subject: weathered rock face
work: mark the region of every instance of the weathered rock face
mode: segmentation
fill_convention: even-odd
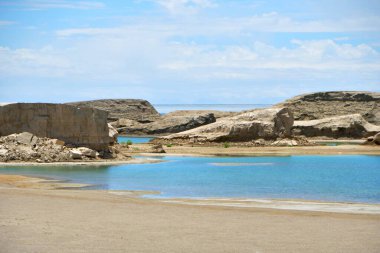
[[[118,131],[125,134],[144,135],[155,135],[172,133],[176,133],[184,131],[215,122],[216,120],[212,113],[204,112],[197,112],[187,111],[186,113],[176,114],[169,114],[162,116],[157,120],[153,122],[143,124],[136,121],[125,119],[121,119],[115,124],[118,125]]]
[[[67,104],[72,105],[79,107],[87,107],[94,108],[110,112],[108,117],[110,121],[114,121],[120,118],[123,118],[133,120],[140,122],[150,122],[156,120],[160,115],[155,109],[149,102],[145,100],[135,99],[104,99],[98,100],[75,102],[69,103]]]
[[[163,137],[156,141],[165,141],[172,140],[196,142],[211,141],[219,142],[222,141],[249,141],[261,138],[272,140],[281,137],[285,137],[290,135],[290,131],[293,124],[293,117],[291,112],[286,108],[270,108],[266,109],[260,109],[250,112],[241,114],[236,116],[223,118],[214,123],[183,132]]]
[[[351,115],[347,115],[332,117],[321,119],[315,120],[295,121],[292,130],[293,135],[300,135],[308,137],[317,137],[321,136],[333,138],[339,138],[343,137],[352,138],[361,138],[369,136],[374,134],[380,131],[380,127],[367,122],[360,114],[353,114]]]
[[[39,137],[45,137],[63,140],[66,144],[76,146],[82,146],[98,150],[107,149],[112,139],[109,135],[109,128],[107,124],[107,112],[91,108],[78,108],[74,106],[59,104],[35,103],[17,103],[0,106],[0,136],[3,136],[15,133],[29,132]]]
[[[295,120],[310,120],[319,119],[341,115],[346,115],[359,113],[369,122],[376,125],[380,125],[380,93],[376,92],[360,92],[339,91],[335,92],[319,92],[297,96],[275,106],[284,107],[288,107],[293,112]]]

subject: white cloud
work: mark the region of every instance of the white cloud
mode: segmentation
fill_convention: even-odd
[[[196,13],[200,10],[205,8],[216,7],[216,4],[214,3],[210,0],[155,0],[155,3],[156,2],[163,7],[172,14],[192,14]]]
[[[19,1],[0,3],[0,7],[2,5],[10,5],[28,9],[33,10],[56,9],[80,9],[84,10],[91,9],[97,9],[102,8],[105,6],[102,2],[88,1],[81,1],[59,0],[26,0],[24,1]]]

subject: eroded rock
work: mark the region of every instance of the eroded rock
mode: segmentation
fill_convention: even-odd
[[[123,118],[137,121],[138,122],[151,122],[157,119],[160,115],[156,110],[148,101],[139,99],[102,99],[100,100],[84,101],[68,103],[69,105],[73,105],[77,107],[86,108],[94,108],[109,112],[109,116],[108,117],[109,121],[113,121]]]
[[[333,91],[331,92],[319,92],[301,95],[287,100],[285,102],[275,105],[279,107],[287,107],[293,112],[295,120],[312,120],[338,116],[343,115],[358,114],[362,115],[364,119],[373,124],[380,125],[380,93],[376,92],[337,91]]]
[[[203,113],[187,111],[186,113],[180,115],[176,114],[169,114],[162,116],[157,120],[153,122],[144,124],[138,122],[133,120],[125,119],[119,119],[117,125],[119,126],[118,131],[124,134],[143,135],[159,135],[172,133],[176,133],[184,131],[215,122],[216,120],[213,114],[208,112],[203,112]]]
[[[285,137],[290,135],[290,131],[293,124],[293,117],[291,112],[286,108],[269,108],[265,109],[260,109],[230,117],[222,118],[217,122],[179,133],[159,138],[155,141],[167,141],[204,142],[241,141],[249,141],[259,139],[274,140],[279,137]]]
[[[367,122],[360,114],[350,114],[352,115],[347,115],[332,117],[321,119],[315,120],[295,121],[292,130],[293,135],[297,136],[301,135],[307,137],[321,137],[340,138],[344,137],[349,138],[360,138],[367,137],[376,133],[380,131],[380,127]]]

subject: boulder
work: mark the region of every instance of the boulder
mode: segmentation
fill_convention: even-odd
[[[79,151],[81,154],[81,156],[85,156],[91,158],[96,158],[97,154],[98,153],[94,150],[84,147],[80,147],[75,150]]]
[[[268,140],[273,140],[279,137],[285,137],[290,135],[290,131],[293,124],[293,117],[291,112],[286,108],[269,108],[265,109],[260,109],[230,117],[223,118],[214,123],[203,126],[183,132],[159,138],[155,141],[172,141],[199,142],[208,141],[212,142],[233,141],[250,141],[262,138]]]
[[[82,108],[86,107],[89,108],[94,108],[102,110],[109,112],[108,121],[114,121],[120,118],[123,118],[133,120],[140,122],[151,122],[157,119],[160,115],[152,105],[148,101],[139,99],[104,99],[100,100],[84,101],[76,102],[72,102],[67,104]]]
[[[361,138],[369,136],[374,134],[380,131],[380,127],[367,122],[360,114],[354,114],[350,115],[346,115],[333,117],[315,120],[295,121],[292,130],[293,135],[297,136],[314,137],[321,137],[321,136],[333,138]]]
[[[186,113],[178,114],[168,114],[161,117],[156,121],[149,123],[143,124],[133,120],[125,119],[119,119],[118,124],[119,126],[118,131],[124,134],[143,135],[159,135],[172,133],[176,133],[184,131],[215,122],[216,120],[212,113],[206,112],[201,113],[197,111],[198,112],[187,111]]]
[[[84,146],[93,149],[100,150],[108,148],[110,140],[109,135],[109,128],[107,124],[107,112],[92,108],[81,108],[69,105],[61,104],[35,103],[16,103],[0,106],[0,136],[4,136],[16,133],[28,132],[39,137],[45,137],[63,140],[66,144],[74,146]],[[31,136],[24,133],[18,136],[20,142],[26,143],[32,141]]]
[[[295,120],[312,120],[338,116],[343,115],[357,114],[358,112],[366,120],[370,123],[377,125],[380,125],[380,92],[368,92],[346,91],[332,91],[330,92],[318,92],[297,96],[275,106],[278,107],[287,107],[293,112]]]
[[[380,132],[378,133],[374,136],[373,141],[375,144],[380,145]]]
[[[72,159],[82,159],[82,152],[78,149],[71,149],[70,151],[70,155]]]

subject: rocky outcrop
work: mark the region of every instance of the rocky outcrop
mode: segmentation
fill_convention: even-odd
[[[39,137],[45,137],[57,139],[64,141],[68,145],[77,147],[82,146],[97,150],[103,150],[108,148],[108,146],[114,142],[116,136],[110,136],[109,126],[107,124],[107,112],[92,108],[81,108],[69,105],[61,104],[35,103],[16,103],[0,106],[0,136],[4,136],[15,133],[29,132]]]
[[[318,137],[343,138],[341,137],[350,138],[361,138],[369,136],[374,134],[380,131],[380,127],[367,122],[360,114],[353,114],[351,115],[347,115],[332,117],[321,119],[315,120],[295,121],[292,130],[292,134],[297,136],[314,137]]]
[[[242,141],[249,141],[262,138],[268,140],[268,139],[273,140],[279,137],[285,137],[290,135],[290,131],[293,124],[293,117],[291,112],[286,108],[270,108],[266,109],[259,109],[251,112],[240,114],[236,116],[223,118],[214,123],[183,132],[159,138],[157,141],[175,141],[203,142]]]
[[[0,162],[35,162],[42,163],[65,162],[69,162],[77,160],[86,161],[98,160],[103,158],[108,159],[117,159],[124,160],[129,157],[123,154],[119,154],[118,150],[114,147],[110,147],[109,149],[98,152],[95,150],[85,147],[81,147],[73,148],[65,145],[64,141],[56,139],[52,139],[44,137],[38,137],[28,132],[22,132],[22,133],[5,136],[0,137]]]
[[[82,108],[85,107],[94,108],[102,110],[109,112],[108,117],[109,121],[113,121],[117,120],[121,118],[132,120],[140,122],[151,122],[157,119],[160,115],[152,105],[148,101],[139,99],[104,99],[98,100],[75,102],[69,103],[67,104],[72,105]]]
[[[112,123],[114,126],[118,126],[118,131],[123,134],[142,135],[159,135],[163,134],[176,133],[184,131],[215,122],[216,120],[213,114],[208,112],[190,111],[186,111],[186,113],[177,114],[171,113],[162,116],[157,120],[153,122],[144,124],[136,121],[125,119],[120,119],[116,122]]]
[[[61,162],[70,161],[71,159],[70,149],[65,146],[63,142],[55,139],[44,138],[40,138],[30,133],[24,132],[23,133],[0,137],[0,162],[19,161],[51,162]]]
[[[293,112],[295,120],[312,120],[344,115],[354,114],[358,113],[362,115],[364,119],[373,124],[380,125],[380,93],[376,92],[361,92],[339,91],[333,92],[321,92],[313,93],[297,96],[277,105],[279,107],[288,107]]]

